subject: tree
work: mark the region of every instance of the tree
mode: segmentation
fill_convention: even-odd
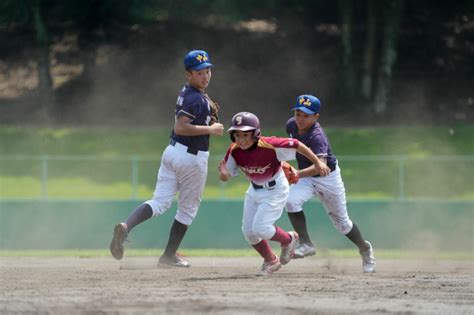
[[[353,98],[355,95],[355,78],[353,58],[353,46],[352,42],[353,24],[353,5],[352,0],[339,0],[338,2],[341,18],[341,33],[342,55],[342,78],[344,90],[345,91],[344,95],[349,98]]]
[[[33,18],[33,23],[35,31],[36,37],[37,49],[38,47],[37,56],[38,87],[41,95],[46,96],[51,93],[52,83],[50,72],[50,64],[49,60],[50,48],[50,35],[42,13],[41,6],[41,0],[30,0],[31,13]]]
[[[373,107],[376,114],[380,115],[384,114],[387,108],[388,98],[391,86],[393,68],[397,54],[397,47],[399,27],[402,16],[404,0],[385,0],[383,3],[383,12],[384,22],[381,52],[380,53],[380,62],[378,70],[378,80]]]
[[[370,100],[372,95],[373,79],[375,59],[376,37],[377,20],[376,19],[376,10],[374,0],[368,0],[367,5],[366,33],[365,45],[364,50],[364,58],[362,70],[361,90],[360,91],[362,96],[366,101]]]

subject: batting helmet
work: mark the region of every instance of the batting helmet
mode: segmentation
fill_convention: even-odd
[[[259,138],[261,133],[260,130],[260,123],[258,118],[255,114],[248,112],[239,112],[232,117],[231,126],[228,130],[232,142],[235,142],[235,138],[233,134],[236,130],[243,131],[254,131],[253,134],[254,138],[257,139]]]

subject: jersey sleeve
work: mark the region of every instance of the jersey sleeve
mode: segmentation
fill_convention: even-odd
[[[264,138],[265,142],[273,147],[276,153],[277,159],[280,161],[285,160],[296,160],[296,150],[299,146],[299,142],[297,139],[289,138],[274,137]]]
[[[231,153],[232,153],[233,146],[231,146],[227,151],[225,156],[224,159],[225,163],[226,161],[226,166],[228,171],[230,174],[230,175],[234,177],[238,175],[238,167],[236,162],[234,158]]]
[[[324,157],[328,155],[329,145],[327,138],[323,136],[318,134],[319,135],[315,135],[311,142],[310,148],[317,156]]]
[[[202,98],[198,97],[200,96],[196,94],[191,94],[189,95],[188,95],[182,99],[182,105],[179,109],[176,115],[178,117],[183,115],[188,117],[193,120],[194,119],[200,115],[202,111]]]
[[[296,160],[296,149],[288,148],[277,148],[275,149],[277,157],[277,159],[280,161]]]

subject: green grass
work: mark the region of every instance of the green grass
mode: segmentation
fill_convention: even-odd
[[[153,130],[139,129],[118,129],[64,128],[0,127],[0,154],[65,155],[84,155],[117,156],[130,155],[159,156],[167,144],[171,128],[171,127]],[[452,155],[474,155],[473,137],[474,126],[467,125],[433,126],[416,126],[341,128],[329,128],[325,129],[336,155],[398,155],[421,156]],[[211,142],[211,153],[223,155],[229,144],[228,136],[218,137],[213,136]],[[280,128],[274,128],[264,129],[263,134],[270,135],[285,136],[283,124]]]
[[[0,198],[35,198],[43,196],[46,191],[49,198],[67,198],[142,199],[149,198],[154,189],[161,153],[167,145],[171,126],[155,130],[135,129],[34,128],[0,127]],[[370,128],[326,128],[334,152],[339,158],[347,193],[349,199],[393,200],[400,196],[400,162],[396,160],[375,160],[380,155],[406,156],[410,159],[404,162],[404,175],[403,190],[406,198],[435,198],[465,200],[474,200],[474,188],[470,179],[474,177],[473,166],[474,147],[473,143],[474,125],[455,125],[451,126],[414,126]],[[223,185],[217,177],[217,164],[224,154],[229,144],[229,138],[225,136],[211,138],[211,155],[208,180],[203,198],[241,198],[249,184],[244,177],[240,176]],[[418,158],[461,155],[471,157],[464,160],[415,160]],[[47,163],[47,188],[44,176],[44,163],[41,159],[44,155],[54,157],[60,155],[66,156],[64,160],[49,159]],[[263,134],[285,136],[283,128],[265,129]],[[137,170],[134,187],[132,172],[134,166]],[[352,159],[359,155],[366,156],[365,160]],[[135,164],[130,160],[133,156],[138,157]],[[76,160],[70,156],[82,156]],[[25,159],[25,155],[35,157]]]
[[[426,259],[449,260],[473,260],[473,253],[466,251],[440,251],[434,252],[410,251],[394,249],[378,249],[376,254],[378,259]],[[0,257],[68,257],[91,258],[111,258],[109,250],[102,249],[92,250],[74,249],[76,250],[0,250]],[[258,257],[258,255],[252,248],[244,249],[181,249],[180,252],[185,255],[191,257]],[[359,258],[358,252],[353,249],[342,249],[334,250],[320,249],[316,257],[323,258]],[[159,249],[131,249],[127,251],[127,257],[159,257],[163,251]]]

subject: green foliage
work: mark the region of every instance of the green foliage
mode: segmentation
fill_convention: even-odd
[[[4,27],[14,23],[21,25],[24,25],[28,23],[31,17],[27,1],[23,0],[2,0],[0,3],[0,27]]]

